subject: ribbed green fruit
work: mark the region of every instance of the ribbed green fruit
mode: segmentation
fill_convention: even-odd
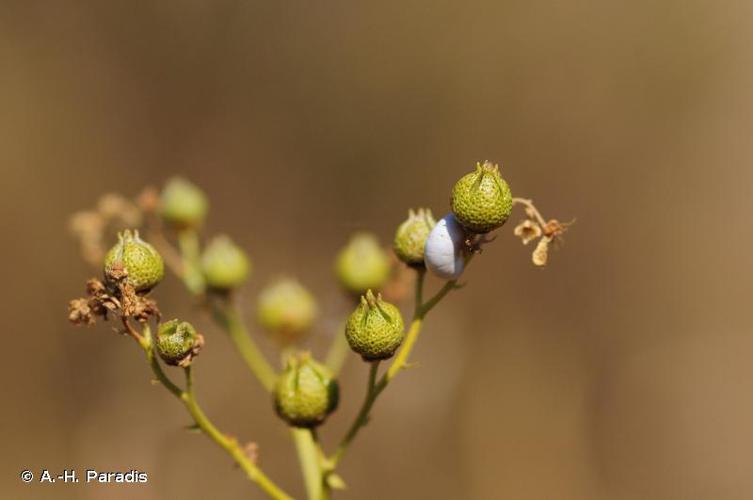
[[[476,170],[462,177],[453,188],[451,196],[451,207],[457,221],[469,231],[477,233],[485,233],[500,227],[506,222],[512,212],[512,196],[509,186],[500,175],[498,166],[489,162],[477,165]]]
[[[156,344],[157,350],[159,355],[167,364],[175,366],[179,365],[186,366],[197,352],[197,344],[199,337],[194,327],[189,323],[174,319],[161,324],[158,329]]]
[[[390,262],[388,254],[383,250],[375,236],[369,233],[356,233],[338,255],[335,268],[338,279],[344,288],[353,293],[359,295],[370,289],[379,289],[386,283],[390,273]]]
[[[436,223],[429,209],[420,208],[415,212],[410,209],[408,217],[398,228],[395,235],[393,246],[395,253],[402,262],[415,267],[424,265],[424,249],[426,240],[429,234]]]
[[[312,359],[309,353],[302,353],[288,359],[287,365],[284,371],[280,376],[275,389],[274,398],[275,409],[279,416],[292,426],[296,427],[311,428],[319,425],[336,409],[339,399],[339,386],[328,369]]]
[[[392,304],[382,300],[381,295],[375,297],[371,290],[368,290],[365,296],[361,296],[361,301],[346,323],[345,334],[351,349],[358,354],[366,361],[382,360],[391,357],[401,344],[404,337],[404,324],[402,316],[398,308]]]
[[[159,211],[161,216],[169,223],[180,228],[194,228],[202,224],[208,210],[208,201],[202,190],[192,183],[180,177],[174,177],[167,182],[160,196]]]
[[[269,332],[275,334],[282,343],[288,343],[296,340],[312,326],[317,314],[317,304],[311,293],[296,280],[287,278],[282,278],[262,290],[259,296],[257,308],[257,318],[261,326]]]
[[[124,270],[127,274],[125,280],[138,292],[148,291],[159,283],[164,278],[164,262],[159,253],[148,243],[140,239],[138,232],[126,230],[118,235],[118,243],[109,250],[104,259],[104,268],[105,280],[111,283],[113,282],[113,274]]]
[[[246,281],[251,269],[251,263],[245,252],[228,237],[223,235],[214,238],[208,245],[201,258],[201,267],[207,286],[216,290],[228,290],[239,287]]]

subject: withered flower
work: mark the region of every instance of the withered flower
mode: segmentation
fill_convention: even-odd
[[[539,224],[530,219],[526,219],[519,223],[514,230],[514,235],[520,238],[523,244],[525,245],[538,238],[542,235],[542,230]]]

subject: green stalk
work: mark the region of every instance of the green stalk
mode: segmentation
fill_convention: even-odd
[[[145,325],[141,336],[137,340],[144,351],[151,368],[158,381],[172,394],[181,400],[198,427],[203,433],[228,453],[245,473],[250,480],[255,483],[271,498],[278,500],[291,500],[292,498],[273,482],[247,455],[236,439],[230,437],[219,431],[206,415],[197,401],[194,389],[192,371],[190,366],[185,368],[186,384],[186,389],[182,390],[163,371],[155,351],[149,326]]]
[[[372,363],[369,378],[366,396],[360,410],[353,423],[330,459],[332,470],[336,467],[342,459],[354,439],[360,430],[368,422],[370,412],[378,397],[391,381],[397,376],[399,372],[407,366],[408,359],[420,335],[425,317],[449,292],[457,288],[457,280],[448,281],[434,296],[423,304],[423,287],[425,275],[425,269],[419,269],[416,276],[414,317],[401,347],[393,362],[380,379],[376,381],[378,363]]]
[[[365,400],[356,418],[333,455],[330,460],[332,467],[336,467],[350,444],[357,434],[360,429],[368,422],[369,414],[378,394],[376,380],[380,361],[375,361],[370,363],[370,369]]]
[[[205,290],[205,285],[200,263],[200,246],[198,234],[194,229],[183,229],[178,234],[178,244],[182,258],[182,278],[186,287],[192,294],[197,295],[201,294]]]
[[[193,387],[193,380],[191,366],[185,368],[186,380],[186,389],[181,398],[200,429],[223,449],[227,451],[248,476],[250,480],[258,484],[261,489],[271,498],[281,500],[293,499],[281,489],[252,462],[236,440],[220,432],[208,418],[198,404]]]
[[[313,435],[311,429],[291,428],[291,432],[296,448],[304,480],[307,497],[311,500],[325,500],[324,488],[323,472],[319,462],[319,451]]]
[[[344,327],[341,327],[331,344],[325,359],[325,365],[328,367],[335,377],[340,373],[345,362],[350,349],[349,345],[345,336],[343,333]]]
[[[219,302],[213,301],[212,306],[215,319],[226,331],[249,368],[267,391],[272,392],[278,376],[257,345],[250,336],[241,318],[239,310],[231,301],[230,297],[223,297]]]

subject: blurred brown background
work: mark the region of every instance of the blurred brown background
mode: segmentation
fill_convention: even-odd
[[[546,270],[535,269],[508,227],[466,274],[468,285],[432,314],[414,357],[421,367],[405,373],[378,403],[371,425],[360,435],[342,470],[350,488],[343,498],[568,500],[613,499],[753,499],[753,365],[753,331],[744,317],[752,292],[749,260],[753,107],[753,3],[741,1],[656,1],[302,2],[214,1],[44,2],[0,1],[0,225],[2,232],[3,317],[1,498],[68,499],[261,498],[260,494],[207,439],[183,432],[189,417],[163,389],[149,386],[149,372],[136,347],[103,327],[77,330],[66,322],[66,303],[94,272],[81,261],[65,223],[72,212],[92,206],[102,192],[131,194],[180,172],[204,187],[213,200],[208,232],[228,231],[251,252],[257,269],[244,294],[249,307],[260,285],[287,270],[315,290],[330,318],[317,328],[331,336],[344,307],[331,273],[332,256],[354,229],[371,228],[386,242],[410,206],[426,205],[446,213],[450,185],[479,159],[499,161],[515,195],[533,197],[547,216],[579,219]],[[207,333],[208,347],[197,362],[198,387],[204,406],[222,428],[259,442],[263,468],[298,495],[302,492],[295,455],[263,392],[255,385],[225,338],[194,310],[173,277],[157,291],[164,311],[194,319]],[[136,486],[25,485],[17,477],[21,469],[147,470],[150,483]],[[322,435],[330,446],[342,433],[361,399],[367,370],[353,355],[342,378],[345,402]]]

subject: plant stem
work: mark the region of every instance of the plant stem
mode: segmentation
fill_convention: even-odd
[[[307,497],[311,500],[322,500],[324,493],[323,472],[320,465],[319,452],[311,430],[298,428],[291,428],[291,432],[296,448],[304,480]]]
[[[258,484],[262,490],[272,498],[282,500],[287,500],[292,498],[283,491],[254,464],[241,447],[236,439],[228,436],[219,431],[208,418],[197,402],[193,386],[193,380],[191,366],[185,368],[186,382],[186,389],[181,398],[197,425],[203,432],[231,455],[236,462],[246,473],[250,480]]]
[[[230,297],[224,297],[217,301],[211,301],[215,320],[227,331],[237,350],[241,355],[250,370],[268,392],[272,392],[276,383],[277,375],[247,331],[241,319],[240,311],[231,301]],[[309,430],[303,429],[291,428],[291,435],[295,445],[304,480],[307,495],[310,500],[326,500],[323,485],[324,476],[320,466],[317,447]]]
[[[162,228],[159,222],[149,224],[157,226],[149,230],[148,235],[149,240],[155,247],[163,258],[166,266],[179,278],[183,279],[184,270],[183,272],[184,263],[183,258],[180,254],[167,239],[162,231]]]
[[[345,362],[350,351],[350,347],[344,334],[345,322],[343,322],[340,327],[337,334],[331,344],[325,358],[325,364],[332,372],[334,377],[338,376]],[[360,295],[350,295],[351,305],[352,307],[356,307],[360,302]]]
[[[199,427],[220,446],[230,453],[252,481],[257,482],[272,498],[285,499],[291,498],[262,473],[248,457],[235,440],[220,433],[208,419],[197,403],[193,390],[191,367],[185,368],[187,387],[185,393],[166,377],[151,347],[140,342],[147,352],[147,356],[154,372],[160,382],[172,393],[183,401]],[[249,334],[243,322],[239,308],[233,303],[231,296],[226,296],[217,301],[210,299],[214,319],[225,329],[250,370],[269,393],[273,390],[278,376]],[[197,231],[188,229],[178,233],[178,243],[182,259],[181,266],[173,266],[189,292],[196,296],[204,293],[206,287],[200,266],[200,247]],[[299,433],[297,429],[293,429],[292,433],[297,447],[309,492],[309,483],[315,486],[318,482],[321,491],[322,478],[316,448],[310,435]],[[308,446],[313,449],[313,453],[302,453]]]
[[[161,384],[175,396],[182,399],[183,395],[183,390],[171,381],[166,375],[162,369],[160,364],[152,349],[147,347],[147,357],[153,372]]]
[[[445,285],[429,300],[424,304],[416,306],[416,312],[413,319],[419,318],[423,319],[449,292],[458,287],[456,279],[445,283]]]
[[[425,316],[451,291],[458,287],[456,280],[449,281],[430,299],[426,303],[422,303],[423,299],[423,287],[425,275],[425,270],[418,269],[416,279],[416,302],[414,316],[404,341],[395,359],[388,369],[377,382],[376,379],[378,363],[372,363],[366,397],[356,418],[349,430],[330,459],[333,470],[342,459],[350,444],[363,426],[368,422],[370,412],[379,395],[407,364],[408,359],[419,337]]]
[[[243,358],[249,368],[267,391],[271,392],[274,388],[277,378],[277,374],[249,334],[242,320],[237,306],[232,303],[232,298],[224,297],[217,301],[213,301],[212,306],[215,319],[228,333],[236,348]]]
[[[150,329],[148,325],[144,325],[139,343],[144,350],[148,361],[153,372],[158,381],[171,393],[182,401],[198,427],[202,430],[204,434],[225,450],[244,471],[249,479],[254,482],[271,498],[278,500],[288,500],[292,498],[281,489],[253,463],[239,444],[237,440],[226,435],[219,431],[206,415],[198,403],[194,392],[192,371],[190,366],[185,368],[186,382],[186,389],[182,390],[164,373],[155,351]]]
[[[421,267],[416,270],[417,273],[416,278],[415,288],[414,305],[414,318],[419,316],[423,302],[423,290],[425,279],[426,271],[426,267]]]
[[[407,367],[407,361],[414,346],[417,341],[420,334],[423,322],[423,318],[417,318],[412,321],[402,347],[395,358],[393,362],[380,380],[377,389],[376,395],[378,395],[387,385],[402,369]]]
[[[522,205],[528,209],[529,209],[538,222],[542,229],[546,226],[546,221],[538,210],[533,203],[531,199],[519,198],[512,198],[513,205],[518,204]]]
[[[333,468],[337,466],[352,441],[363,426],[367,424],[369,418],[369,414],[378,394],[376,380],[380,361],[375,361],[370,363],[370,369],[365,400],[355,420],[344,437],[330,460]]]
[[[123,322],[127,329],[135,334],[139,344],[145,352],[148,361],[152,370],[158,381],[176,397],[181,398],[183,390],[171,381],[169,377],[163,371],[159,362],[158,357],[153,347],[153,341],[151,333],[151,327],[147,324],[143,324],[141,335],[137,333],[128,319],[124,317]]]
[[[198,235],[196,231],[192,229],[183,229],[178,234],[178,244],[183,261],[183,268],[182,278],[185,285],[191,293],[197,295],[203,292],[205,288],[204,280],[200,266],[200,247]]]
[[[349,345],[345,336],[343,333],[344,327],[341,327],[332,342],[325,358],[325,364],[333,374],[336,378],[343,366],[350,350]]]

